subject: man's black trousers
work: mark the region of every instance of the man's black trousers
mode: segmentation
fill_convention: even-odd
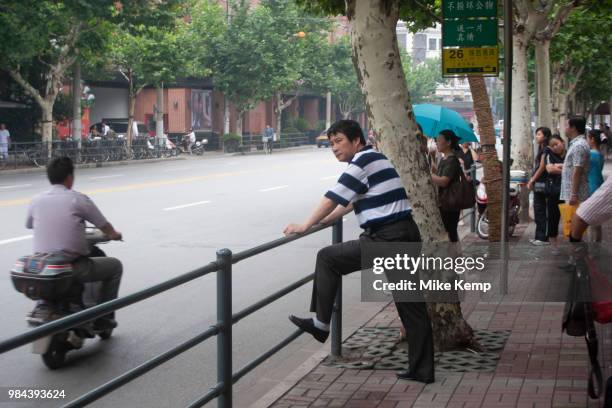
[[[318,253],[316,263],[311,306],[311,311],[316,313],[318,320],[324,323],[330,324],[333,305],[341,276],[361,270],[361,244],[369,242],[421,242],[420,234],[414,219],[410,218],[381,227],[374,232],[366,230],[359,239],[332,245],[321,249]],[[409,347],[409,369],[411,374],[417,377],[430,379],[434,379],[434,355],[432,329],[425,302],[395,302],[402,324],[406,330]]]

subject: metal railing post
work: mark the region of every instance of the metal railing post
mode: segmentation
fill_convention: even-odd
[[[342,279],[340,279],[332,313],[331,330],[331,353],[333,357],[341,357],[342,331]],[[341,217],[332,227],[332,243],[334,244],[342,242],[343,238],[342,219]]]
[[[477,204],[475,203],[472,209],[472,212],[470,216],[470,229],[471,233],[477,232],[476,231],[476,220]],[[474,191],[476,191],[477,184],[476,175],[476,165],[472,164],[470,168],[470,176],[474,187]]]
[[[217,375],[218,383],[223,383],[223,388],[218,400],[218,408],[232,408],[232,275],[232,252],[228,249],[222,249],[217,251],[217,261],[220,268],[217,274],[217,319],[220,326],[217,342]]]

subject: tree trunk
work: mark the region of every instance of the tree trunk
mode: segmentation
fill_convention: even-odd
[[[230,116],[229,103],[227,100],[227,96],[226,98],[224,94],[224,115],[223,122],[224,120],[223,130],[224,134],[229,134],[230,132]]]
[[[332,99],[331,92],[329,91],[327,92],[326,93],[326,130],[331,126],[331,115]]]
[[[442,223],[438,207],[437,192],[432,183],[425,155],[421,151],[421,145],[409,95],[402,68],[395,30],[399,16],[399,2],[395,0],[373,0],[369,1],[347,0],[347,14],[350,24],[353,59],[365,99],[367,113],[373,129],[380,139],[380,147],[396,168],[406,189],[412,205],[414,217],[419,227],[424,242],[443,241],[447,239]],[[463,318],[459,303],[428,304],[432,322],[435,347],[440,351],[464,346],[473,343],[473,331]]]
[[[551,129],[553,133],[560,132],[562,123],[561,117],[565,112],[561,108],[561,98],[565,96],[562,92],[563,73],[561,66],[557,65],[553,70],[552,83],[552,88],[551,99],[553,103],[553,120]]]
[[[47,152],[48,157],[50,158],[52,153],[52,146],[53,124],[53,101],[49,101],[45,97],[44,102],[41,106],[42,118],[42,124],[41,128],[42,140],[43,145]]]
[[[79,148],[81,147],[81,132],[82,126],[81,119],[82,115],[81,110],[81,74],[80,63],[76,62],[74,66],[74,73],[72,89],[73,101],[73,112],[72,131],[72,135],[73,139],[77,141]]]
[[[511,124],[511,156],[513,160],[512,168],[524,171],[529,174],[533,165],[533,149],[534,151],[531,123],[531,114],[528,84],[527,48],[526,33],[519,33],[514,35],[513,42],[513,53],[514,57],[513,72],[513,94],[511,110],[512,119]],[[521,212],[520,214],[521,222],[529,222],[529,191],[526,189],[521,189]]]
[[[156,126],[155,147],[159,146],[161,141],[164,137],[164,103],[163,84],[156,88]]]
[[[513,44],[513,53],[514,57],[513,72],[513,94],[511,111],[512,119],[511,126],[512,148],[513,168],[523,170],[529,172],[532,166],[533,158],[531,119],[531,114],[529,92],[528,88],[527,47],[524,34],[515,34]]]
[[[489,225],[489,242],[498,242],[501,238],[501,213],[502,191],[501,174],[499,166],[499,161],[495,147],[496,139],[490,103],[484,78],[479,76],[469,76],[468,79],[473,100],[474,110],[476,114],[478,122],[478,126],[483,150],[482,155],[482,161],[484,169],[484,180],[488,198],[487,209]]]
[[[134,137],[133,132],[134,113],[135,111],[136,95],[133,95],[133,93],[131,90],[128,94],[128,119],[127,140],[127,144],[128,152],[130,148],[131,149],[133,137]]]
[[[538,93],[538,108],[539,122],[535,126],[544,126],[550,128],[553,126],[552,113],[551,85],[550,80],[551,75],[550,60],[550,39],[535,40],[535,56]]]
[[[237,111],[236,128],[236,133],[242,137],[243,136],[242,131],[243,133],[243,119],[244,111],[240,110]]]
[[[41,109],[42,113],[42,119],[41,130],[42,142],[49,147],[48,152],[50,158],[51,152],[51,145],[53,133],[53,108],[56,98],[59,93],[61,84],[61,75],[65,69],[64,67],[55,77],[52,73],[46,82],[46,95],[43,97],[40,92],[26,81],[22,76],[19,70],[12,70],[8,71],[10,76],[37,102]]]
[[[566,119],[567,121],[568,97],[564,94],[560,94],[559,99],[559,114],[558,125],[559,133],[565,141],[566,140],[565,129]]]
[[[283,112],[282,105],[282,95],[279,91],[276,95],[275,111],[276,119],[276,131],[278,139],[280,140],[282,127],[282,110]]]

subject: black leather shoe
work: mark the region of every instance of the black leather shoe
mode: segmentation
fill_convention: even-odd
[[[433,383],[435,381],[433,378],[427,379],[420,378],[414,375],[408,370],[403,370],[395,373],[398,379],[415,381],[427,384]]]
[[[311,334],[318,342],[324,343],[329,335],[329,331],[322,330],[315,327],[313,319],[305,319],[290,315],[289,320],[301,329],[306,332]]]

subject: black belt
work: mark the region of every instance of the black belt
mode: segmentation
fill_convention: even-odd
[[[375,226],[369,227],[364,229],[364,232],[369,235],[370,234],[378,232],[388,227],[398,224],[407,222],[410,223],[414,220],[411,214],[408,214],[407,216],[401,219],[392,221],[391,222]]]

